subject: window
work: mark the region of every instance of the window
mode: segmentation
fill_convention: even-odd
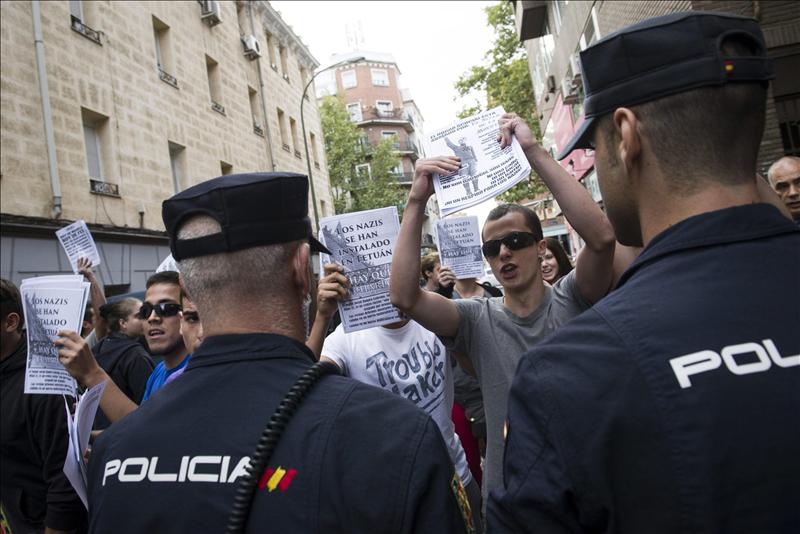
[[[70,0],[69,4],[71,27],[73,30],[99,45],[102,45],[100,32],[88,27],[87,22],[90,18],[86,12],[93,7],[90,3],[86,4],[80,0]]]
[[[153,30],[154,34],[154,42],[158,73],[161,80],[177,88],[177,79],[170,73],[174,72],[172,60],[169,26],[164,23],[155,17],[152,17]]]
[[[316,137],[314,133],[310,133],[311,155],[314,165],[318,168],[320,167],[319,160],[317,141]]]
[[[351,103],[346,105],[351,122],[361,122],[363,119],[361,107],[361,103]]]
[[[375,86],[389,86],[389,78],[388,71],[384,69],[371,69],[371,73],[372,83]]]
[[[355,166],[356,174],[360,177],[371,178],[371,172],[370,163],[360,164]]]
[[[289,81],[287,55],[286,47],[282,45],[279,48],[279,54],[281,65],[281,70],[283,77],[286,81]]]
[[[396,176],[403,175],[403,170],[402,163],[399,163],[393,167],[391,171],[391,174],[396,175]]]
[[[108,125],[108,117],[85,108],[81,108],[81,114],[84,136],[87,173],[90,179],[97,182],[106,182],[110,180],[106,170],[112,167],[106,164],[111,161],[110,148],[111,140]]]
[[[290,130],[292,138],[292,144],[294,148],[294,153],[296,157],[301,158],[301,153],[299,149],[298,133],[296,120],[293,118],[289,118],[290,126]]]
[[[277,71],[278,68],[276,59],[274,38],[269,32],[265,32],[266,40],[266,47],[267,47],[270,64],[273,70]]]
[[[341,74],[342,85],[344,89],[347,89],[357,87],[357,82],[356,71],[351,69],[352,70],[343,71]]]
[[[290,151],[290,147],[288,143],[288,137],[286,121],[285,114],[281,109],[277,109],[278,118],[280,135],[282,144],[282,148],[287,151]]]
[[[230,164],[224,161],[220,161],[221,176],[222,175],[228,175],[233,173],[233,166]]]
[[[185,160],[185,147],[172,142],[168,142],[171,170],[174,188],[174,192],[177,193],[181,191],[183,187],[183,178],[185,174],[184,170]]]
[[[212,58],[207,55],[205,57],[206,61],[207,75],[209,87],[209,93],[212,109],[224,115],[225,111],[224,107],[220,104],[221,100],[221,83],[218,63]]]
[[[70,12],[71,16],[79,20],[83,21],[84,17],[83,12],[83,2],[80,0],[69,0],[69,4]]]
[[[253,87],[248,87],[248,94],[253,125],[254,133],[263,137],[264,134],[261,117],[261,107],[259,104],[258,92]]]
[[[377,112],[379,117],[392,117],[394,113],[393,112],[393,105],[391,101],[376,101],[376,106]]]
[[[593,6],[591,13],[591,15],[581,36],[579,41],[580,45],[580,50],[583,50],[595,43],[599,37],[599,31],[597,21],[595,8]]]
[[[381,131],[381,136],[382,140],[388,139],[392,142],[394,150],[399,150],[400,144],[398,134],[396,131]]]
[[[554,28],[556,33],[560,32],[560,27],[562,23],[562,10],[566,3],[565,1],[561,0],[556,0],[552,2],[553,10],[553,14]]]

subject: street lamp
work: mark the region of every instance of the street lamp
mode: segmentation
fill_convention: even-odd
[[[308,142],[304,120],[304,103],[308,89],[318,74],[340,66],[359,62],[365,60],[364,55],[350,59],[344,60],[329,66],[315,73],[306,85],[301,98],[301,104],[300,108],[301,122],[308,172],[308,176],[312,199],[315,223],[315,228],[319,229],[319,218],[315,190],[309,153]]]

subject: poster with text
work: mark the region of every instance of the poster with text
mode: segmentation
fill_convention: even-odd
[[[77,263],[79,259],[83,257],[89,259],[93,267],[101,264],[99,254],[92,236],[84,220],[79,220],[57,231],[56,235],[64,250],[72,266],[73,272],[77,273]]]
[[[477,216],[455,217],[440,219],[436,222],[436,228],[441,265],[450,267],[457,279],[474,278],[481,278],[484,273],[483,261],[478,220]]]
[[[83,281],[83,277],[68,275],[43,277],[23,280],[20,289],[25,319],[27,340],[27,356],[24,393],[29,394],[62,394],[74,396],[76,391],[76,383],[59,361],[57,348],[53,342],[58,338],[57,333],[61,330],[70,330],[80,332],[84,311],[88,298],[90,284]]]
[[[489,200],[506,191],[530,175],[531,167],[518,141],[513,137],[511,145],[501,150],[497,137],[499,132],[498,120],[504,113],[503,108],[498,107],[456,122],[446,127],[432,132],[426,138],[426,153],[431,156],[455,156],[460,158],[461,169],[448,175],[434,175],[434,187],[442,217]]]
[[[352,286],[347,300],[339,303],[339,309],[344,331],[351,332],[400,321],[400,314],[389,300],[389,280],[392,254],[399,229],[398,211],[395,206],[323,218],[320,222],[319,240],[331,251],[331,255],[321,254],[323,263],[335,262],[341,265]]]

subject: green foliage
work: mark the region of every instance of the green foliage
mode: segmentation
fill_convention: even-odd
[[[527,62],[527,52],[517,37],[512,2],[502,1],[496,5],[485,8],[489,25],[494,29],[495,37],[492,48],[485,54],[485,65],[474,66],[456,82],[455,88],[461,98],[469,97],[477,92],[486,94],[487,110],[501,105],[506,111],[518,114],[530,127],[537,138],[542,137],[535,104],[535,98]],[[530,198],[546,189],[539,178],[533,171],[530,177],[502,195],[498,197],[502,202],[513,202]],[[484,110],[481,102],[476,101],[468,106],[458,115],[463,118]]]
[[[320,107],[321,121],[335,210],[339,214],[397,205],[400,209],[404,203],[406,194],[391,172],[401,162],[393,150],[394,139],[385,139],[373,149],[365,150],[361,142],[362,134],[361,130],[349,120],[349,115],[341,98],[330,96],[326,96]],[[356,172],[356,165],[370,163],[371,173]]]

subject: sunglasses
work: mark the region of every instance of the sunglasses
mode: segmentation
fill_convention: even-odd
[[[140,319],[145,320],[149,318],[151,314],[155,311],[157,316],[163,318],[176,316],[181,310],[180,304],[174,303],[160,303],[153,305],[146,302],[141,307],[136,316]]]
[[[512,232],[500,239],[490,240],[483,243],[482,248],[483,255],[488,258],[495,257],[500,253],[501,245],[504,245],[511,250],[519,250],[530,246],[534,244],[538,241],[534,234],[527,232]]]

